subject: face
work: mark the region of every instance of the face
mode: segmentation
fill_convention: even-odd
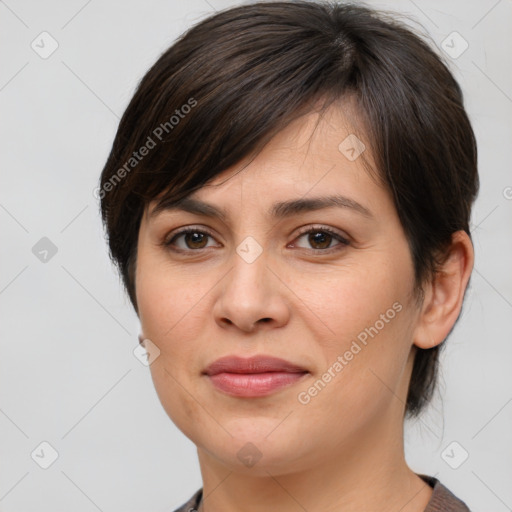
[[[298,119],[277,135],[241,172],[248,160],[226,170],[212,182],[189,197],[215,208],[197,208],[198,203],[154,214],[154,203],[150,204],[143,217],[139,235],[136,274],[136,294],[143,336],[161,351],[150,367],[156,391],[168,416],[197,446],[200,455],[237,471],[249,471],[251,457],[259,463],[250,470],[284,475],[292,469],[311,467],[336,454],[347,456],[353,448],[365,446],[386,429],[400,430],[412,359],[412,346],[419,313],[413,292],[414,274],[410,251],[389,192],[367,173],[352,134],[356,131],[342,111],[330,109],[321,119],[316,112]],[[205,373],[211,364],[229,355],[244,359],[265,355],[286,361],[290,367],[251,366],[242,376],[230,366],[218,367],[216,375]],[[367,148],[362,155],[371,164],[371,154]],[[364,134],[357,130],[358,138],[365,142]]]

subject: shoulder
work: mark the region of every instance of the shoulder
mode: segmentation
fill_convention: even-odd
[[[470,512],[470,510],[465,503],[458,498],[436,478],[430,476],[418,474],[422,479],[433,488],[432,496],[424,512]]]
[[[199,504],[201,500],[202,494],[202,488],[201,488],[184,504],[175,510],[174,512],[197,512]]]

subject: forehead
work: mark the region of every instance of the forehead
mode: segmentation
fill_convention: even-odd
[[[374,178],[375,169],[367,137],[351,104],[341,106],[337,104],[323,111],[313,111],[293,121],[271,139],[259,153],[249,156],[218,175],[207,184],[178,203],[158,198],[149,204],[149,213],[151,217],[161,212],[178,207],[190,212],[218,217],[225,221],[226,211],[236,204],[255,207],[264,204],[270,216],[276,217],[311,209],[332,206],[345,207],[366,216],[371,216],[371,204],[386,198],[387,192]],[[212,203],[223,204],[223,208],[216,208]]]

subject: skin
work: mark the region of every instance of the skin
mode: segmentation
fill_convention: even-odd
[[[168,416],[197,447],[204,488],[204,510],[209,512],[318,511],[423,511],[433,491],[405,463],[403,447],[403,422],[405,402],[415,350],[442,343],[457,319],[473,263],[472,243],[462,231],[454,234],[452,247],[441,271],[424,286],[425,298],[421,305],[413,293],[414,271],[409,247],[389,192],[369,175],[360,157],[350,162],[337,147],[352,132],[365,142],[364,132],[354,128],[345,112],[331,107],[322,118],[315,111],[295,121],[277,135],[250,163],[248,159],[227,170],[192,196],[225,210],[225,220],[172,209],[152,216],[155,201],[146,208],[140,227],[136,273],[136,295],[143,335],[161,351],[150,367],[155,389]],[[261,398],[238,398],[219,392],[202,372],[210,363],[228,354],[246,357],[262,354],[283,358],[307,369],[309,373],[297,383]],[[356,337],[397,303],[402,307],[354,357],[307,404],[299,403],[298,394],[309,389],[351,346]],[[279,220],[268,215],[273,202],[332,195],[341,194],[369,209],[370,216],[344,206],[299,213]],[[263,251],[251,264],[244,260],[235,250],[250,235]],[[250,468],[236,454],[245,446],[262,457]],[[187,226],[212,236],[198,237],[174,236],[179,229]],[[344,244],[321,229],[330,228],[350,243]],[[311,229],[313,234],[300,234],[300,229]],[[372,163],[370,149],[363,156]]]

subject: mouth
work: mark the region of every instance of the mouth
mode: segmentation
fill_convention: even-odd
[[[229,356],[219,359],[208,366],[204,373],[216,389],[228,395],[247,398],[267,396],[296,383],[309,374],[308,370],[300,366],[285,360],[268,356],[256,356],[249,358],[243,358],[235,356]]]

